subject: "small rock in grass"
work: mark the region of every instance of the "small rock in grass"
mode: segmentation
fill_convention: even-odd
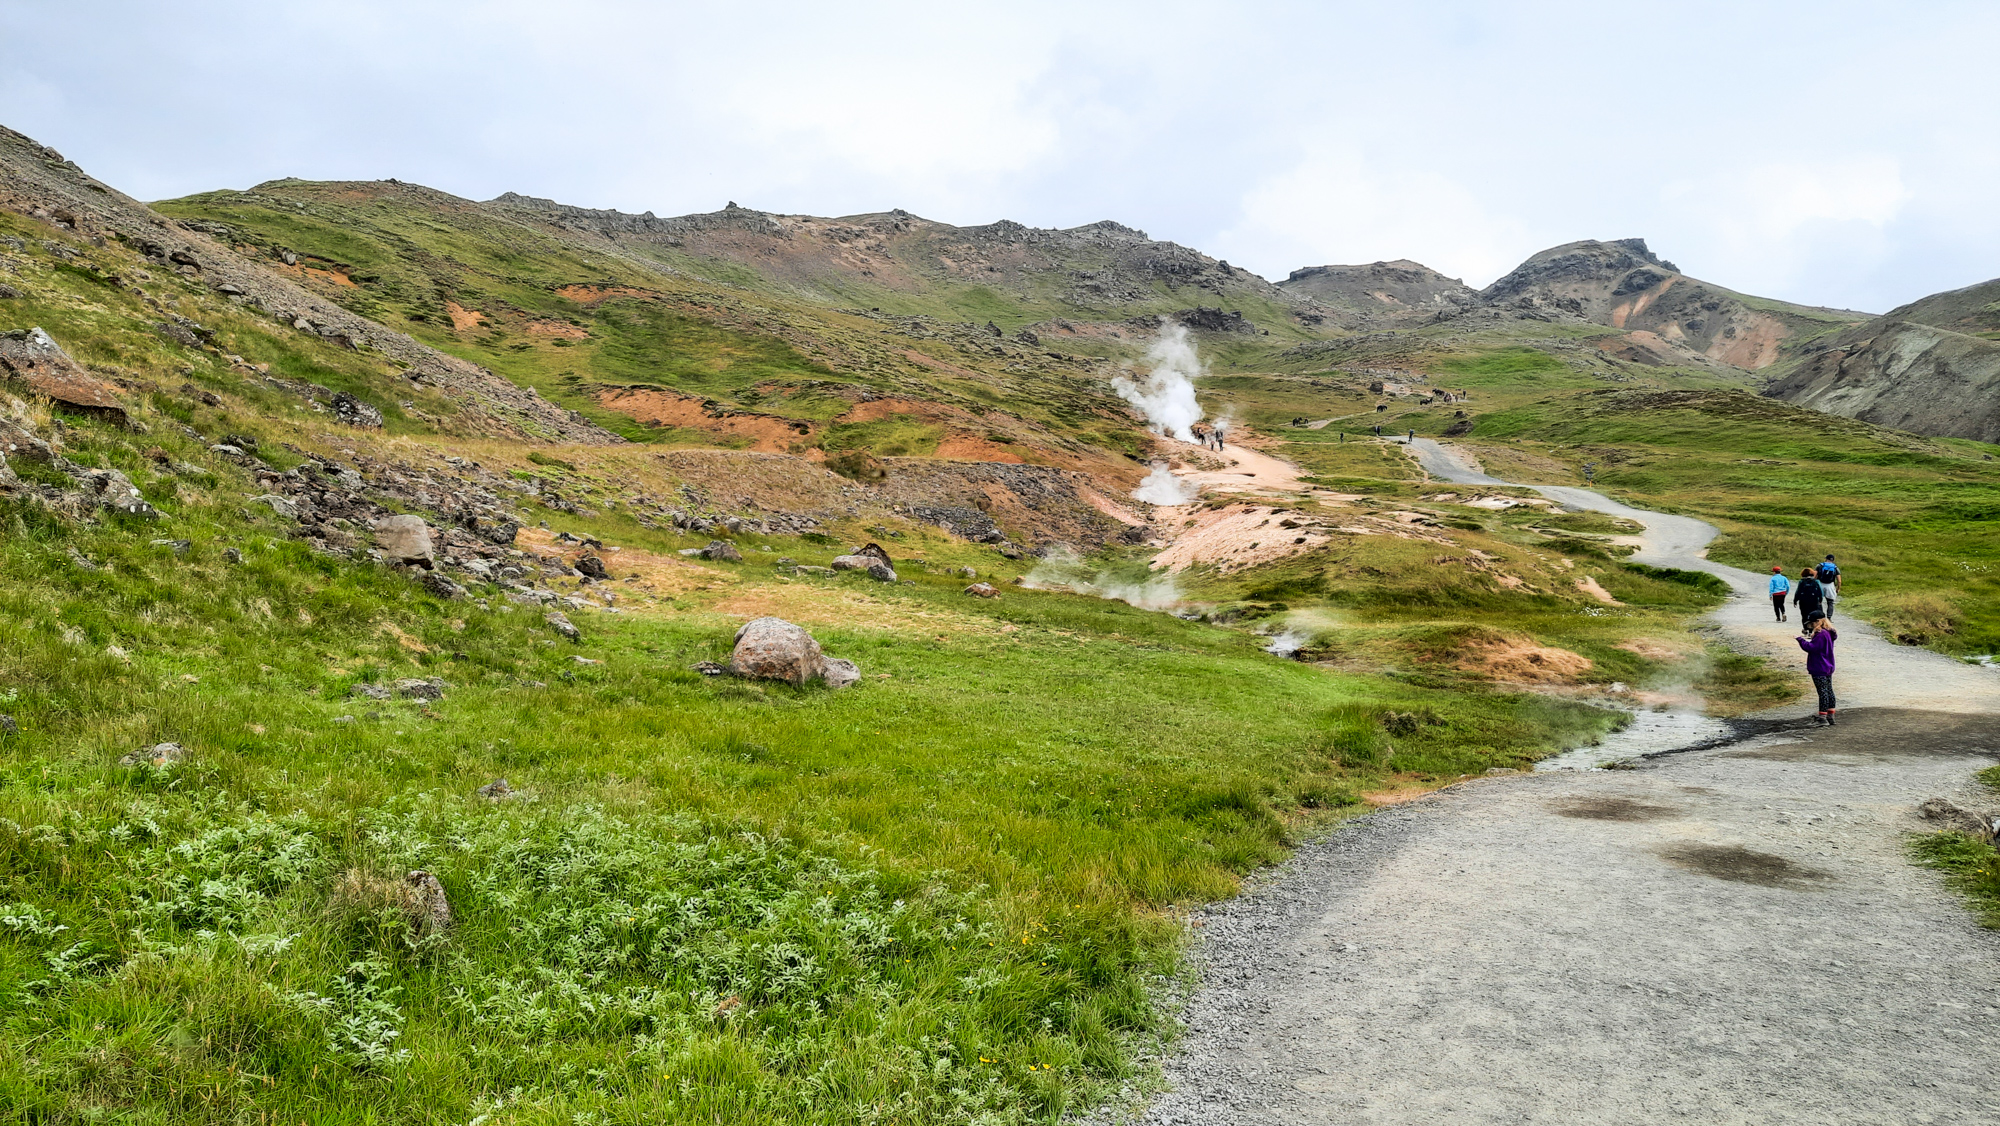
[[[350,687],[348,695],[353,698],[361,698],[377,700],[386,700],[391,698],[392,694],[387,688],[364,682],[359,682]]]
[[[357,722],[353,715],[341,715],[333,718],[332,722],[338,724],[344,724]]]
[[[1933,797],[1925,800],[1917,807],[1919,814],[1927,820],[1938,822],[1942,828],[1962,832],[1981,840],[1992,841],[1995,836],[1995,820],[1991,815],[1961,807],[1945,799]]]
[[[859,682],[861,675],[855,663],[850,660],[830,657],[824,659],[823,678],[829,688],[838,689],[849,687]]]
[[[191,549],[191,541],[184,539],[155,539],[150,541],[152,546],[163,546],[170,547],[176,555],[185,556]]]
[[[426,589],[440,597],[449,600],[465,597],[466,590],[437,571],[427,571],[419,578],[419,583]]]
[[[1000,597],[1000,592],[989,583],[978,582],[963,589],[965,594],[984,599],[993,599]]]
[[[547,625],[565,639],[574,642],[580,643],[581,639],[580,631],[562,611],[552,610],[546,613],[544,620]]]
[[[575,565],[575,569],[583,576],[598,580],[606,580],[610,577],[602,559],[596,555],[583,555]]]
[[[241,551],[233,547],[224,548],[223,557],[226,562],[232,564],[240,564],[243,559]]]
[[[405,678],[397,680],[394,687],[396,695],[408,698],[424,700],[442,700],[445,682],[438,678],[432,678]]]
[[[170,767],[184,761],[187,755],[187,750],[183,745],[172,742],[162,742],[130,753],[120,758],[119,765],[130,766],[149,765],[162,768]]]
[[[708,545],[699,551],[702,556],[713,561],[742,562],[743,558],[740,552],[733,544],[720,540],[712,540]]]
[[[851,554],[837,557],[831,561],[831,568],[836,571],[858,570],[864,572],[877,581],[888,583],[897,582],[897,575],[891,566],[873,554]]]
[[[515,792],[510,786],[507,780],[503,777],[476,789],[476,793],[480,796],[493,801],[505,800],[514,796]]]
[[[434,548],[429,528],[422,518],[412,515],[399,515],[383,518],[375,523],[376,542],[385,562],[430,568],[434,565]]]
[[[406,896],[405,911],[414,930],[422,937],[440,934],[449,929],[453,921],[446,894],[437,878],[427,871],[417,870],[409,873],[405,880]]]
[[[600,665],[604,663],[601,659],[595,659],[586,657],[579,655],[573,655],[571,659],[575,663],[582,665]]]
[[[0,735],[11,736],[17,734],[19,730],[17,722],[11,715],[0,714]]]
[[[700,661],[689,667],[693,670],[706,677],[714,677],[726,675],[729,671],[728,667],[720,663],[709,661]]]
[[[295,519],[298,515],[298,508],[296,502],[290,498],[277,494],[267,494],[250,498],[251,502],[268,506],[277,516],[287,519]]]

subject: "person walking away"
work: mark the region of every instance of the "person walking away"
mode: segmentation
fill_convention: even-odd
[[[1817,692],[1820,724],[1824,726],[1835,725],[1837,703],[1832,682],[1835,666],[1834,649],[1837,633],[1830,620],[1824,617],[1809,618],[1805,631],[1794,640],[1807,655],[1806,666]]]
[[[1814,569],[1809,565],[1801,570],[1801,574],[1793,589],[1793,605],[1797,607],[1803,622],[1810,622],[1815,618],[1824,616],[1825,609],[1824,592],[1814,576]]]
[[[1769,584],[1769,591],[1772,601],[1776,622],[1786,622],[1786,604],[1791,585],[1787,577],[1783,575],[1781,567],[1774,566]]]
[[[1414,429],[1409,429],[1407,435],[1407,443],[1413,443],[1414,439]]]
[[[1833,557],[1830,553],[1818,567],[1817,576],[1825,592],[1826,614],[1830,620],[1835,606],[1840,596],[1841,578],[1839,569],[1835,563]]]

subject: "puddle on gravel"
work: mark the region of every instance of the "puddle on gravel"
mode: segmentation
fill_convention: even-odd
[[[1550,810],[1562,816],[1582,819],[1616,821],[1648,821],[1681,817],[1681,811],[1673,807],[1642,802],[1620,797],[1572,797],[1550,803]]]
[[[1733,731],[1725,721],[1686,710],[1652,711],[1633,712],[1633,721],[1624,730],[1610,734],[1597,744],[1576,749],[1539,761],[1534,768],[1539,771],[1601,769],[1605,763],[1638,758],[1649,754],[1680,749],[1730,736]]]
[[[1782,857],[1734,846],[1695,845],[1690,844],[1664,849],[1660,854],[1671,863],[1718,879],[1796,890],[1811,886],[1813,882],[1830,878],[1830,874],[1795,863]]]

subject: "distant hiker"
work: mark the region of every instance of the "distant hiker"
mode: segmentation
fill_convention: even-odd
[[[1819,566],[1820,577],[1823,583],[1830,583],[1836,598],[1839,594],[1843,585],[1841,572],[1832,554],[1828,554]]]
[[[1410,429],[1407,434],[1407,443],[1413,443],[1414,439],[1414,430]]]
[[[1769,584],[1769,591],[1772,601],[1776,622],[1786,622],[1786,604],[1791,585],[1779,566],[1774,566]]]
[[[1193,440],[1205,448],[1209,446],[1208,428],[1200,424],[1195,424],[1190,430]]]
[[[1594,475],[1595,467],[1594,463],[1585,463],[1582,468],[1583,474],[1587,483],[1594,481]]]
[[[1340,443],[1345,444],[1345,433],[1343,430],[1340,434]]]
[[[1382,428],[1380,424],[1376,424],[1373,428],[1374,435],[1379,438],[1381,435]]]
[[[1837,639],[1837,633],[1828,617],[1813,617],[1808,619],[1805,631],[1794,640],[1807,655],[1806,667],[1818,693],[1818,719],[1823,726],[1835,725],[1836,699],[1831,679],[1835,668],[1834,643]]]
[[[1825,616],[1825,593],[1811,565],[1801,569],[1801,574],[1793,590],[1793,603],[1800,611],[1802,621],[1809,622],[1815,618]]]

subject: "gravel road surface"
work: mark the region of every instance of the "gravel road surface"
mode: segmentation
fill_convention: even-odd
[[[1911,808],[1925,796],[1969,797],[1971,773],[2000,759],[2000,674],[1885,643],[1857,623],[1840,624],[1841,725],[1781,729],[1730,746],[1649,760],[1638,770],[1536,773],[1477,780],[1349,823],[1198,920],[1204,984],[1189,1005],[1188,1034],[1166,1066],[1169,1089],[1137,1116],[1158,1124],[1425,1123],[1931,1123],[2000,1120],[2000,934],[1980,929],[1934,873],[1906,861],[1904,835],[1922,827]],[[1742,642],[1786,651],[1795,624],[1771,624],[1760,577],[1699,558],[1715,530],[1698,521],[1630,509],[1589,491],[1545,486],[1550,497],[1646,523],[1645,562],[1717,572],[1739,592],[1715,619]],[[1435,478],[1500,485],[1446,446],[1413,449]]]

